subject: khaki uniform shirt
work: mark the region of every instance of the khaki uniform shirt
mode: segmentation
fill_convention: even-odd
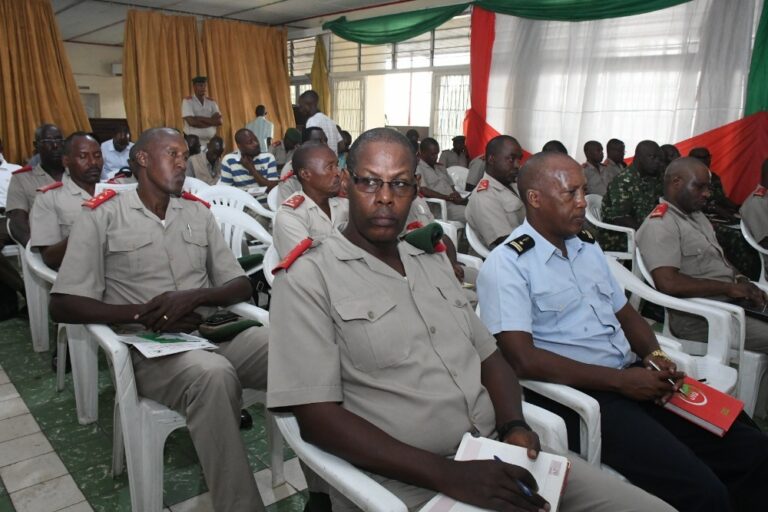
[[[212,98],[204,97],[202,104],[199,99],[194,95],[183,98],[182,104],[182,117],[191,117],[195,116],[210,117],[217,113],[221,113],[217,104]],[[200,138],[203,148],[210,139],[216,135],[217,127],[196,128],[191,126],[184,120],[184,133],[197,135]]]
[[[490,175],[486,173],[469,198],[466,213],[467,221],[486,247],[490,247],[493,242],[499,238],[507,236],[522,223],[525,217],[525,208],[517,193],[504,185]]]
[[[398,247],[406,278],[336,232],[303,255],[287,270],[276,276],[271,310],[267,406],[273,408],[320,402],[335,402],[406,444],[443,456],[453,456],[465,431],[489,437],[495,429],[495,413],[488,393],[481,383],[480,363],[496,351],[495,341],[471,308],[442,254],[428,254],[403,241]]]
[[[608,186],[611,182],[620,172],[618,166],[608,166],[603,164],[599,164],[599,168],[596,168],[587,161],[583,166],[584,171],[587,182],[587,194],[596,194],[601,196],[605,196],[607,192]]]
[[[745,200],[739,212],[743,221],[755,240],[759,243],[768,236],[768,193],[764,187],[760,186]]]
[[[67,251],[52,292],[87,297],[107,303],[120,305],[145,303],[160,294],[169,291],[196,289],[222,285],[244,274],[226,243],[210,211],[200,202],[175,198],[170,199],[164,222],[145,207],[135,190],[123,192],[92,210],[85,208],[70,232],[68,247],[78,249]]]
[[[434,168],[420,159],[416,170],[416,174],[421,176],[421,186],[442,194],[448,195],[456,192],[455,186],[453,180],[447,172],[446,168],[437,163]],[[451,220],[465,221],[465,205],[457,205],[447,201],[448,218]]]
[[[468,173],[466,181],[466,184],[472,185],[473,187],[477,185],[482,177],[485,173],[485,158],[483,154],[471,160],[469,164]]]
[[[206,156],[206,153],[200,153],[189,158],[187,162],[187,175],[201,180],[210,185],[214,185],[220,180],[221,172],[222,160],[218,159],[213,166],[210,163]]]
[[[37,189],[56,182],[39,164],[30,171],[14,174],[12,177],[9,185],[6,206],[6,211],[19,209],[30,213],[37,194]]]
[[[273,236],[273,242],[280,258],[284,258],[298,243],[308,237],[316,241],[322,240],[331,234],[336,229],[345,226],[348,221],[349,206],[346,198],[333,197],[329,199],[331,214],[330,219],[316,203],[301,190],[289,197],[303,196],[304,200],[298,207],[294,208],[284,204],[280,205],[274,219]]]
[[[438,162],[446,168],[454,166],[468,167],[468,163],[466,153],[458,154],[451,149],[442,151],[439,157]]]
[[[423,197],[417,196],[413,201],[411,205],[406,223],[406,227],[413,222],[419,221],[424,226],[435,221],[435,218],[430,209],[429,205]]]
[[[289,197],[296,192],[302,191],[301,183],[299,181],[295,176],[285,179],[286,176],[293,172],[292,161],[288,161],[281,170],[280,177],[281,181],[278,185],[278,200],[280,205]]]
[[[61,187],[44,192],[38,192],[38,196],[33,205],[30,217],[30,242],[32,247],[45,247],[53,245],[69,237],[72,226],[83,209],[82,204],[92,197],[88,192],[78,186],[68,175],[64,175]]]

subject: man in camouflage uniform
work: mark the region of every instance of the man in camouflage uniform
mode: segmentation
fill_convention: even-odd
[[[636,230],[658,203],[659,198],[663,193],[663,170],[664,155],[658,144],[654,141],[644,140],[637,145],[633,162],[625,171],[620,173],[610,184],[606,194],[603,199],[601,215],[603,221],[612,224],[629,227]],[[622,233],[606,231],[601,229],[598,233],[598,239],[603,250],[610,251],[627,251],[626,236]]]

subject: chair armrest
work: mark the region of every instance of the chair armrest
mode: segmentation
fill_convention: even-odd
[[[479,271],[482,265],[483,261],[482,259],[477,257],[461,253],[457,253],[457,261],[465,266],[473,268]]]
[[[30,245],[28,244],[24,251],[23,257],[26,258],[27,264],[34,274],[46,282],[51,284],[55,282],[57,276],[57,272],[49,267],[45,264],[40,253],[32,251]]]
[[[568,450],[567,439],[567,432],[564,420],[559,416],[545,409],[523,401],[523,414],[526,421],[537,434],[538,434],[542,447],[546,447],[547,451],[561,455],[567,455]]]
[[[439,206],[441,215],[439,220],[448,220],[447,209],[447,204],[445,200],[436,198],[425,198],[426,202],[435,204]]]
[[[227,309],[239,315],[248,319],[258,321],[268,328],[269,324],[269,313],[265,310],[249,303],[241,302],[227,307]]]
[[[580,455],[591,464],[600,465],[601,441],[600,410],[598,402],[587,394],[565,385],[528,380],[520,380],[520,384],[525,388],[540,394],[571,409],[580,416]]]
[[[328,483],[363,510],[375,512],[406,512],[407,508],[403,502],[392,493],[362,471],[345,460],[324,451],[315,446],[304,441],[301,437],[299,425],[292,413],[274,413],[277,425],[284,438],[302,461],[306,464]]]

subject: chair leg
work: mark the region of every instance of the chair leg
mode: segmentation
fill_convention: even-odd
[[[129,482],[134,481],[137,488],[139,498],[138,507],[134,506],[137,510],[149,512],[160,512],[163,507],[163,449],[168,433],[163,429],[148,428],[144,434],[141,446],[141,464],[133,469],[129,467]],[[134,465],[129,456],[128,465]]]
[[[116,400],[114,407],[113,420],[113,439],[112,472],[113,478],[120,476],[123,472],[125,465],[125,452],[119,407],[119,406]]]
[[[64,324],[59,324],[57,330],[57,359],[56,363],[57,381],[57,391],[62,391],[65,386],[65,380],[68,349],[68,333]]]
[[[286,482],[284,471],[283,442],[282,434],[278,428],[274,417],[268,410],[266,413],[266,426],[268,445],[270,452],[270,460],[272,479],[272,484],[273,488],[282,485]]]
[[[31,270],[28,266],[25,258],[22,258],[22,269],[24,276],[24,281],[27,304],[33,348],[35,352],[44,352],[49,350],[48,311],[48,291],[39,278],[36,278]]]
[[[67,325],[67,329],[69,349],[72,366],[72,372],[78,418],[79,423],[84,425],[97,421],[98,417],[98,343],[90,337],[86,329],[80,325]]]

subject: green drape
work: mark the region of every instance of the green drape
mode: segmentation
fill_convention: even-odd
[[[347,21],[345,16],[324,24],[323,29],[331,31],[338,36],[348,40],[364,44],[381,44],[401,42],[430,31],[464,11],[468,7],[468,3],[402,13],[354,21]]]
[[[751,60],[750,70],[747,88],[747,95],[745,107],[745,117],[759,111],[768,111],[768,1],[763,3],[763,8],[755,40]]]
[[[478,0],[473,5],[498,13],[533,19],[559,21],[583,21],[630,16],[667,8],[690,1],[689,0],[545,0]]]

